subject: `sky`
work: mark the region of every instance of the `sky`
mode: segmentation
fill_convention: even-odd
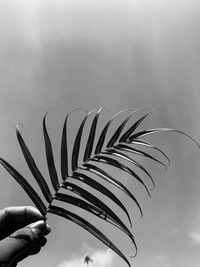
[[[179,129],[189,134],[200,142],[199,116],[200,112],[200,94],[199,90],[200,78],[200,3],[196,0],[85,0],[0,0],[0,141],[0,154],[14,166],[37,188],[29,172],[16,139],[15,128],[16,123],[23,123],[22,134],[36,160],[39,167],[49,182],[45,158],[42,131],[42,119],[46,111],[51,107],[47,117],[47,126],[54,146],[57,168],[59,163],[59,152],[61,127],[66,114],[72,109],[78,107],[89,110],[105,106],[109,111],[103,110],[103,119],[108,118],[123,109],[158,108],[143,124],[143,128],[167,127]],[[164,133],[147,139],[162,148],[171,159],[171,165],[166,171],[161,167],[148,161],[142,161],[150,170],[155,179],[156,187],[150,199],[137,184],[132,184],[128,176],[113,169],[113,174],[123,179],[128,187],[132,189],[143,209],[144,216],[141,220],[135,207],[122,193],[115,191],[116,195],[126,204],[133,221],[133,231],[138,247],[138,256],[130,261],[133,267],[198,267],[200,262],[200,183],[199,179],[200,167],[199,163],[200,155],[196,145],[188,139],[175,133]],[[93,260],[89,267],[123,267],[127,264],[87,232],[69,221],[49,214],[48,221],[52,228],[47,244],[38,255],[27,258],[19,266],[79,267],[84,265],[82,260],[88,252]],[[3,168],[0,168],[0,208],[16,205],[33,205],[25,193]],[[128,257],[133,254],[132,245],[124,235],[102,222],[91,217],[95,224],[115,242]],[[84,114],[78,111],[70,125],[77,129],[77,124]],[[88,215],[79,210],[83,217]]]

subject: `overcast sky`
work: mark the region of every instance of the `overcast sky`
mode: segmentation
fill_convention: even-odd
[[[61,127],[66,113],[77,106],[88,110],[105,105],[111,113],[103,113],[108,117],[124,108],[159,108],[144,123],[144,127],[168,127],[183,130],[200,141],[200,129],[199,125],[200,103],[199,91],[200,77],[200,5],[198,0],[64,0],[0,0],[0,141],[0,154],[24,174],[31,183],[35,185],[24,161],[15,134],[15,125],[20,122],[24,124],[23,135],[39,166],[48,178],[44,154],[44,145],[42,133],[42,118],[47,109],[53,106],[48,115],[48,128],[53,139],[53,146],[57,154],[56,163],[58,163]],[[159,145],[168,154],[172,161],[169,169],[165,172],[162,167],[151,164],[149,166],[155,178],[156,187],[151,200],[140,187],[132,188],[128,176],[115,170],[133,191],[141,204],[144,212],[144,218],[140,219],[134,206],[120,192],[115,192],[127,205],[134,223],[133,231],[138,245],[138,256],[130,262],[134,267],[199,267],[200,261],[200,183],[199,179],[200,167],[200,155],[195,145],[185,137],[171,133],[165,133],[148,139]],[[82,267],[84,255],[89,252],[93,260],[89,267],[124,267],[126,264],[87,232],[66,220],[49,215],[48,221],[53,230],[49,237],[49,241],[41,253],[22,262],[19,266]],[[19,185],[0,167],[0,208],[12,205],[33,205]],[[117,244],[128,257],[133,254],[132,247],[128,239],[102,222],[94,221]]]

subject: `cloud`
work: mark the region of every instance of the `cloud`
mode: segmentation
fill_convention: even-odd
[[[194,244],[200,245],[200,233],[198,232],[194,232],[196,231],[192,232],[189,234],[189,236],[192,240]]]
[[[113,252],[109,249],[105,250],[100,250],[92,251],[91,248],[89,253],[87,253],[88,254],[89,254],[93,262],[90,262],[89,267],[114,267],[114,260],[115,256]],[[83,254],[74,256],[71,260],[67,260],[62,262],[57,266],[59,267],[85,267],[86,265],[84,262],[84,256],[85,258],[86,253],[85,253]]]

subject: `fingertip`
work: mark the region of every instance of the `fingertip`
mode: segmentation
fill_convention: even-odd
[[[40,220],[44,219],[44,217],[36,207],[32,206],[26,206],[25,209],[27,218],[28,217],[32,217],[34,219]]]
[[[50,226],[46,223],[46,229],[44,233],[44,235],[48,235],[52,230]]]
[[[33,223],[28,226],[34,233],[37,237],[44,235],[48,235],[51,231],[51,230],[50,226],[45,222],[47,221],[41,220],[38,221]]]
[[[34,234],[38,237],[42,236],[44,234],[46,227],[46,223],[42,220],[38,220],[40,221],[37,221],[29,225],[28,228],[30,228]]]

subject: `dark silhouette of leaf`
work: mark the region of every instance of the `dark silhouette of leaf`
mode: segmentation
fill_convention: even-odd
[[[115,202],[118,206],[122,208],[122,209],[126,214],[130,223],[131,228],[132,227],[132,223],[128,212],[124,205],[121,202],[113,193],[104,186],[93,179],[92,179],[88,176],[84,174],[79,172],[74,172],[72,176],[70,176],[71,178],[76,179],[82,182],[83,182],[93,188],[100,192]]]
[[[130,135],[129,141],[131,142],[136,139],[138,139],[147,135],[156,133],[169,131],[174,132],[180,133],[181,134],[187,137],[195,143],[198,147],[199,148],[200,148],[200,144],[190,136],[187,134],[181,131],[175,129],[165,128],[157,128],[155,129],[151,129],[143,131],[141,131],[131,136]]]
[[[81,217],[74,213],[62,208],[51,205],[53,201],[62,201],[74,206],[79,207],[108,222],[118,228],[131,238],[137,252],[137,247],[133,235],[117,214],[107,205],[88,190],[84,189],[80,186],[67,181],[71,179],[88,186],[112,201],[125,212],[131,225],[131,220],[128,211],[115,194],[110,190],[90,176],[92,174],[99,177],[122,191],[134,201],[143,217],[142,210],[137,200],[125,185],[119,180],[114,178],[109,172],[104,169],[105,165],[112,166],[124,171],[139,182],[145,189],[150,196],[149,189],[140,176],[135,172],[134,168],[137,168],[150,178],[154,188],[155,186],[153,178],[145,168],[129,154],[141,156],[154,161],[168,168],[170,161],[166,154],[158,147],[140,139],[151,134],[167,131],[171,131],[183,134],[200,146],[194,139],[181,131],[167,128],[162,128],[143,130],[136,133],[136,130],[147,116],[151,114],[153,110],[149,110],[135,122],[125,131],[125,127],[134,114],[142,109],[132,111],[129,109],[121,111],[113,116],[104,126],[97,140],[96,146],[94,147],[97,131],[97,126],[100,120],[100,115],[102,108],[87,112],[79,126],[72,148],[72,152],[69,156],[68,142],[69,142],[67,131],[68,129],[68,120],[70,113],[68,113],[65,119],[62,132],[60,156],[61,156],[60,170],[63,183],[59,183],[57,172],[54,161],[53,149],[46,125],[46,121],[47,111],[43,119],[43,131],[47,164],[52,185],[55,192],[52,196],[47,183],[38,168],[29,150],[24,141],[18,127],[16,133],[21,149],[28,166],[39,186],[45,198],[50,205],[47,208],[39,196],[21,174],[6,161],[0,158],[0,162],[3,166],[22,187],[32,200],[44,217],[49,212],[64,217],[81,226],[100,240],[124,259],[130,267],[130,263],[117,247],[102,233],[98,229]],[[82,161],[83,162],[79,163],[80,155],[80,148],[83,140],[87,119],[95,110],[96,112],[88,130],[88,135]],[[129,115],[121,122],[104,146],[105,140],[107,140],[109,128],[112,122],[121,114],[130,110]],[[158,152],[158,156],[165,156],[162,160],[151,155],[151,153],[143,151],[143,148],[153,149]],[[65,194],[58,192],[62,189],[66,189],[76,196],[65,193]],[[70,172],[68,164],[71,160],[71,170]],[[167,160],[167,164],[163,160]]]
[[[84,118],[80,126],[77,134],[75,139],[72,153],[72,161],[71,165],[72,171],[73,173],[78,167],[78,158],[79,154],[80,146],[83,130],[85,124],[87,119],[91,113],[95,111],[97,109],[93,109],[95,110],[90,111]]]
[[[128,167],[116,160],[112,158],[106,156],[98,155],[96,156],[91,160],[94,161],[95,161],[107,164],[111,166],[113,166],[122,170],[130,174],[134,177],[143,185],[147,192],[149,196],[150,196],[150,195],[149,191],[147,187],[138,175],[132,170]],[[154,182],[153,180],[153,185],[155,186]]]
[[[108,214],[110,220],[111,220],[119,225],[125,232],[128,231],[129,231],[124,224],[120,219],[109,207],[96,197],[84,189],[72,183],[66,182],[62,185],[62,188],[66,189],[80,196],[94,205],[99,208],[104,212],[105,216],[105,221],[107,217]]]
[[[99,217],[100,218],[114,224],[114,225],[116,226],[118,226],[113,223],[115,223],[115,221],[103,210],[97,206],[93,205],[92,204],[81,199],[73,196],[61,193],[56,193],[54,199],[68,203],[74,205],[87,211]],[[109,218],[111,221],[111,222],[108,220]]]
[[[55,199],[61,201],[74,205],[87,211],[104,220],[105,220],[115,226],[121,230],[130,237],[135,246],[136,248],[136,246],[133,235],[131,233],[128,229],[118,217],[116,216],[117,220],[113,218],[114,217],[109,215],[106,211],[101,209],[99,206],[95,205],[93,205],[79,198],[60,193],[58,193],[55,195]]]
[[[122,136],[119,140],[120,143],[125,142],[129,137],[137,128],[147,116],[148,116],[156,109],[153,109],[151,110],[146,114],[143,116],[132,125]]]
[[[121,124],[117,129],[110,139],[106,147],[108,148],[113,146],[115,142],[116,142],[125,126],[132,116],[139,111],[143,110],[143,107],[142,109],[138,109],[131,112],[131,113]]]
[[[135,139],[129,142],[126,143],[129,143],[139,145],[148,147],[153,149],[159,152],[166,158],[168,162],[168,167],[170,164],[170,160],[168,156],[160,149],[156,146],[144,141]]]
[[[127,195],[135,202],[139,209],[141,214],[141,218],[143,215],[143,213],[141,208],[137,200],[136,199],[128,189],[120,182],[106,172],[102,169],[101,168],[91,164],[90,164],[87,163],[80,167],[80,168],[95,174],[102,178],[108,182],[115,186],[121,190]]]
[[[127,161],[133,164],[143,171],[144,172],[146,173],[149,178],[150,178],[153,185],[153,188],[149,190],[153,190],[155,188],[155,184],[153,179],[149,172],[140,164],[136,161],[132,159],[132,158],[121,152],[116,150],[117,149],[110,148],[108,149],[107,149],[103,152],[102,153],[102,154],[111,155],[118,157]],[[139,182],[143,183],[143,181],[139,178],[141,181]],[[151,197],[150,193],[149,196]]]
[[[64,182],[66,180],[69,175],[68,170],[68,154],[67,137],[67,122],[69,115],[70,114],[67,114],[63,127],[62,133],[61,146],[61,176]]]
[[[20,133],[18,126],[17,125],[16,131],[17,137],[23,154],[29,168],[34,177],[38,184],[44,196],[48,203],[50,203],[52,200],[53,199],[48,186],[44,178],[41,173],[37,167],[35,162],[23,139]]]
[[[77,224],[86,230],[97,238],[107,246],[111,249],[123,259],[127,263],[129,267],[131,267],[130,263],[129,262],[122,252],[109,240],[106,236],[93,225],[81,217],[69,211],[59,207],[53,206],[51,205],[49,208],[48,212],[53,213],[51,214],[56,214],[63,217],[68,219]]]
[[[92,125],[90,129],[90,131],[86,147],[83,159],[84,162],[88,161],[88,160],[90,157],[92,152],[95,136],[96,129],[99,116],[101,111],[103,107],[99,109],[93,120]]]
[[[61,147],[61,175],[64,182],[68,177],[69,175],[68,164],[68,152],[67,135],[67,124],[69,116],[71,113],[77,110],[81,110],[81,108],[76,108],[72,110],[67,114],[67,115],[65,119],[62,132]]]
[[[168,167],[167,165],[154,157],[147,153],[143,151],[129,146],[124,144],[120,144],[113,147],[116,149],[120,149],[119,150],[133,153],[137,155],[143,156],[149,158],[158,163],[162,165],[166,168]]]
[[[114,119],[122,113],[128,111],[128,109],[124,110],[123,110],[113,116],[107,123],[104,127],[101,133],[96,146],[95,153],[96,154],[100,153],[101,150],[103,146],[107,132],[110,125]]]
[[[46,214],[46,208],[43,202],[39,196],[31,186],[19,172],[7,162],[4,159],[0,158],[0,162],[2,165],[9,173],[21,186],[25,191],[27,194],[31,199],[43,216],[47,215]]]
[[[48,111],[47,111],[43,119],[43,130],[45,145],[46,156],[49,173],[52,184],[53,187],[55,191],[58,191],[59,189],[59,183],[57,173],[55,166],[54,160],[52,147],[50,139],[47,131],[46,124],[46,116]]]

